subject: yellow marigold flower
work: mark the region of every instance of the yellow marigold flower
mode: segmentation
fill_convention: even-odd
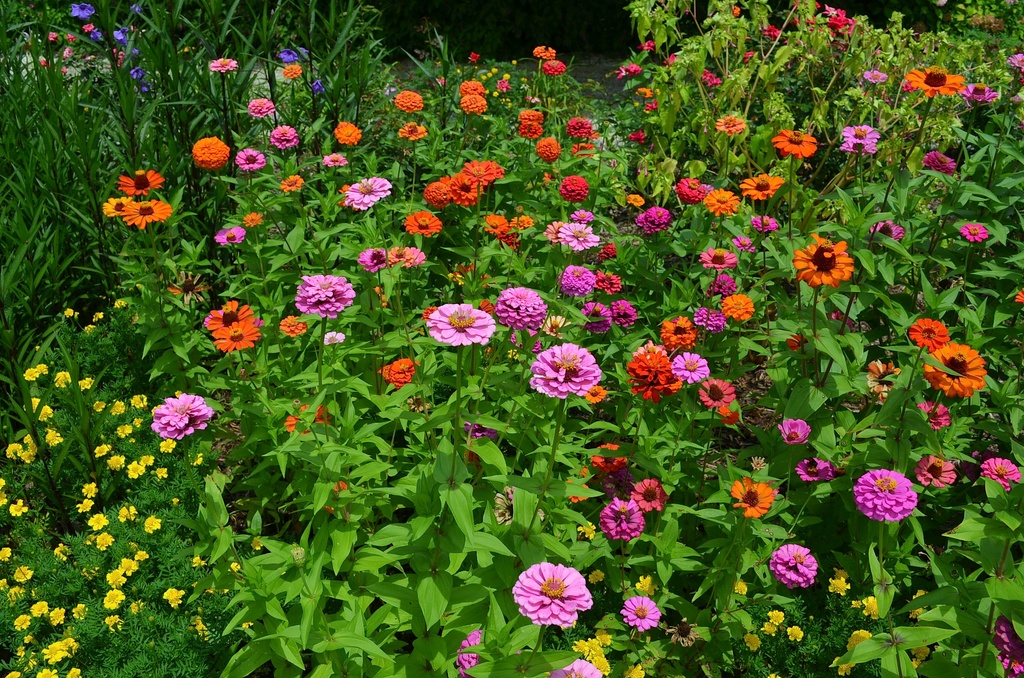
[[[112,615],[105,618],[104,622],[112,632],[122,629],[123,623],[119,615]]]
[[[144,523],[144,528],[147,533],[151,534],[160,529],[161,527],[162,521],[154,516],[148,516]]]
[[[229,566],[230,571],[234,573],[238,573],[241,569],[241,567],[240,563],[236,562],[232,562]]]
[[[14,627],[16,631],[23,631],[30,627],[32,617],[26,614],[22,614],[14,620]]]
[[[15,586],[10,588],[8,592],[8,600],[13,603],[23,597],[24,593],[24,588],[19,586]]]
[[[133,506],[127,506],[120,509],[118,515],[119,522],[123,523],[130,520],[134,521],[137,516],[137,509]]]
[[[122,414],[126,411],[126,407],[124,402],[117,400],[111,408],[110,413],[112,415],[118,415]]]
[[[770,622],[766,622],[763,626],[761,630],[765,633],[770,636],[774,636],[778,629],[778,627]]]
[[[101,412],[105,409],[107,405],[105,401],[95,401],[93,405],[94,412]]]
[[[203,461],[203,455],[200,453],[193,462],[193,466],[198,466],[202,465]]]
[[[99,550],[104,551],[111,545],[113,544],[115,540],[113,536],[108,533],[102,533],[96,537],[95,544]]]
[[[98,486],[94,483],[88,483],[83,486],[81,491],[82,495],[87,498],[91,498],[95,497],[98,492]]]
[[[155,463],[155,458],[151,455],[141,455],[139,462],[142,466],[147,468]]]
[[[130,479],[136,479],[140,477],[144,474],[146,470],[144,466],[135,461],[133,461],[128,465],[127,470],[128,475]]]
[[[865,616],[869,616],[873,619],[879,619],[879,611],[877,601],[873,595],[862,600],[863,606],[864,606],[863,613]]]
[[[164,592],[163,597],[169,603],[171,607],[176,609],[181,603],[185,592],[174,588],[169,588]]]
[[[29,368],[23,373],[23,378],[27,381],[33,382],[37,380],[42,374],[35,368]]]
[[[262,549],[263,545],[259,536],[252,538],[251,546],[254,550],[258,551]]]
[[[790,626],[787,630],[787,634],[790,640],[797,642],[801,641],[804,637],[804,633],[799,626]]]
[[[65,371],[59,371],[55,376],[54,381],[54,385],[58,388],[62,389],[67,387],[71,382],[71,378],[69,372]]]
[[[857,630],[852,633],[848,641],[847,650],[851,650],[859,644],[872,637],[872,633],[869,631],[861,629],[862,630]]]
[[[768,613],[768,618],[771,623],[777,626],[782,624],[785,620],[785,616],[784,612],[777,610],[773,610]]]
[[[653,596],[658,587],[654,584],[651,576],[641,576],[635,587],[638,591],[646,596]]]
[[[49,607],[47,601],[38,601],[30,607],[30,612],[33,617],[40,617],[49,613]]]
[[[32,412],[38,412],[38,421],[47,421],[53,417],[53,410],[48,406],[44,405],[40,407],[40,398],[32,398],[31,401]]]
[[[596,534],[596,526],[592,523],[588,522],[586,526],[577,526],[577,532],[581,537],[589,540],[594,538]]]
[[[205,565],[208,563],[201,556],[195,555],[192,560],[192,567],[197,568]]]
[[[150,557],[147,552],[142,550],[140,550],[135,553],[134,559],[139,562],[146,560]]]
[[[133,559],[122,558],[120,562],[119,568],[124,571],[125,575],[130,576],[137,572],[139,568],[138,562]]]
[[[28,508],[20,498],[16,502],[12,503],[9,507],[9,511],[10,515],[14,517],[18,517],[28,512]]]
[[[105,444],[101,444],[94,449],[94,454],[96,458],[100,458],[108,454],[111,450],[111,446]]]
[[[61,543],[53,550],[54,556],[58,559],[62,561],[66,561],[68,556],[69,551],[69,547],[65,544]]]
[[[845,596],[847,591],[850,589],[850,586],[845,578],[836,577],[829,579],[829,592],[835,593],[841,596]]]
[[[132,614],[138,614],[143,608],[145,604],[141,601],[133,601],[130,606],[130,610]]]
[[[117,609],[124,600],[126,596],[123,592],[117,589],[108,591],[104,599],[103,605],[105,609],[113,610]]]
[[[168,471],[166,467],[162,467],[156,469],[154,473],[157,478],[161,480],[168,478]]]
[[[126,301],[122,299],[119,299],[114,301],[113,307],[116,309],[120,309],[127,308],[128,305]]]
[[[114,455],[108,459],[107,463],[109,468],[114,471],[120,471],[124,467],[125,461],[125,457],[122,455]]]
[[[87,334],[91,334],[95,329],[95,325],[89,324],[91,325],[86,325],[83,329],[83,331]]]
[[[124,572],[121,568],[117,568],[106,575],[106,580],[110,588],[115,589],[119,588],[128,582]]]
[[[0,561],[6,562],[5,561],[9,560],[12,554],[12,550],[8,547],[3,547],[5,548],[0,548]]]
[[[90,389],[93,385],[95,381],[91,378],[86,378],[78,381],[78,385],[80,390],[84,391]]]
[[[598,629],[595,633],[595,639],[601,647],[607,647],[611,645],[612,641],[612,636],[607,630],[603,629]]]
[[[634,665],[626,670],[623,675],[623,678],[645,678],[645,673],[643,669],[640,665]]]
[[[49,618],[51,625],[56,626],[65,623],[66,612],[65,608],[58,607],[53,609],[50,613]]]
[[[743,636],[743,639],[748,648],[752,651],[757,651],[761,645],[761,641],[760,637],[752,633],[748,633]]]
[[[94,504],[93,500],[89,499],[85,499],[80,503],[76,505],[76,507],[79,513],[84,513],[89,512],[93,508]]]
[[[26,566],[19,566],[15,571],[13,576],[16,582],[23,584],[27,582],[32,578],[34,571]]]
[[[73,617],[77,620],[81,620],[85,618],[87,614],[88,610],[87,606],[81,603],[72,608],[72,613]]]
[[[736,582],[734,586],[734,593],[741,595],[746,595],[748,588],[746,583],[741,579]]]
[[[115,431],[118,436],[122,439],[128,437],[132,433],[134,429],[131,425],[122,425],[117,427]]]
[[[600,570],[595,570],[588,575],[588,581],[593,584],[599,583],[605,579],[605,574]]]
[[[86,523],[95,531],[99,531],[109,524],[109,520],[101,512],[92,516]]]
[[[161,442],[159,447],[161,452],[167,453],[171,452],[175,449],[176,445],[176,441],[172,439],[166,439]]]
[[[24,449],[21,444],[17,443],[9,443],[6,449],[6,457],[10,459],[14,459],[20,456]]]
[[[76,313],[72,308],[66,308],[64,312],[64,317],[69,318],[73,317]]]
[[[36,678],[59,678],[59,674],[55,671],[51,669],[44,669],[37,674],[36,673]]]
[[[48,428],[46,432],[45,438],[45,442],[51,447],[55,446],[63,442],[63,439],[59,432],[53,429]]]
[[[603,654],[600,656],[595,656],[590,662],[605,676],[609,675],[611,672],[611,665]]]

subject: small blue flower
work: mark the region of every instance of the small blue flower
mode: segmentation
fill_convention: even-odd
[[[101,41],[103,37],[103,33],[99,30],[95,30],[89,34],[90,39],[96,42]]]
[[[126,27],[114,31],[113,36],[117,43],[123,46],[127,46],[127,37],[130,29]]]
[[[300,60],[299,54],[293,50],[289,49],[283,49],[278,56],[281,61],[285,64],[289,64],[294,63]]]
[[[310,84],[311,90],[314,95],[318,94],[322,94],[326,91],[320,79],[317,79]]]
[[[130,56],[133,57],[139,56],[140,52],[138,48],[132,48],[130,52]]]
[[[129,74],[133,79],[140,80],[145,77],[146,73],[141,67],[135,67],[130,70]]]
[[[95,13],[95,9],[91,4],[84,3],[80,4],[71,4],[71,17],[85,21],[86,21]]]
[[[130,11],[136,14],[141,14],[143,10],[141,6],[137,4],[132,4],[130,8]]]
[[[151,87],[150,83],[144,81],[140,81],[139,88],[140,92],[145,93],[149,92]]]

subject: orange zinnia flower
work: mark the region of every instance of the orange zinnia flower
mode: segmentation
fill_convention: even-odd
[[[433,213],[424,210],[416,212],[407,216],[404,225],[407,232],[411,234],[417,234],[429,237],[438,233],[442,230],[442,223]]]
[[[838,288],[841,281],[849,280],[852,276],[854,268],[853,259],[846,252],[847,244],[843,241],[834,244],[830,241],[822,238],[816,234],[811,234],[816,242],[803,249],[798,249],[794,256],[794,265],[798,271],[797,278],[816,288],[824,284]]]
[[[466,162],[463,169],[460,173],[464,175],[474,182],[484,187],[505,176],[505,171],[500,165],[492,161],[474,161]]]
[[[596,455],[591,456],[591,463],[604,473],[614,473],[626,467],[627,463],[627,459],[623,457],[607,457]],[[608,449],[612,451],[618,450],[618,445],[608,446],[603,445],[598,448]]]
[[[252,309],[247,305],[239,305],[238,301],[232,300],[225,303],[221,310],[212,310],[204,324],[208,330],[213,331],[240,323],[252,323],[251,319],[254,315]]]
[[[518,115],[518,119],[521,125],[522,124],[532,123],[538,125],[542,125],[545,119],[543,112],[530,109],[522,110]]]
[[[282,74],[286,79],[293,80],[301,76],[303,71],[301,65],[297,64],[290,64],[282,69]]]
[[[594,385],[585,395],[587,401],[593,404],[599,403],[605,399],[607,395],[607,390],[598,385]]]
[[[942,68],[930,66],[923,71],[916,69],[909,72],[906,76],[906,80],[913,90],[922,90],[927,97],[932,98],[937,95],[955,95],[966,88],[965,77],[958,75],[950,75]]]
[[[908,332],[909,337],[918,347],[926,349],[932,353],[950,342],[950,335],[946,326],[941,322],[926,318],[921,318],[914,322]]]
[[[459,93],[460,97],[464,97],[473,95],[482,97],[486,95],[486,89],[481,82],[474,80],[461,82],[459,89]]]
[[[1016,303],[1019,303],[1024,304],[1024,289],[1023,289],[1019,292],[1018,292],[1014,299]]]
[[[133,202],[133,198],[129,197],[124,197],[120,198],[110,198],[103,204],[102,209],[105,216],[110,217],[123,217],[125,208],[129,203]]]
[[[399,129],[398,136],[401,138],[411,141],[417,141],[426,137],[427,135],[427,128],[414,122],[409,122]]]
[[[436,209],[442,209],[452,202],[449,186],[451,181],[448,177],[443,177],[438,181],[432,182],[427,185],[424,190],[424,198],[428,204]]]
[[[746,179],[740,183],[741,192],[746,197],[756,200],[767,200],[771,198],[785,182],[784,179],[763,173],[754,177]]]
[[[666,350],[675,351],[680,349],[687,350],[694,347],[697,342],[698,331],[689,318],[681,316],[671,320],[666,320],[661,324],[660,337]]]
[[[791,155],[797,158],[803,159],[811,157],[817,151],[817,145],[816,138],[808,134],[797,131],[789,130],[782,130],[779,135],[772,139],[773,146],[778,150],[781,157],[785,158]]]
[[[216,137],[207,137],[198,140],[194,145],[192,149],[192,156],[195,163],[200,168],[213,171],[218,170],[228,163],[230,156],[230,148],[222,141]]]
[[[411,383],[416,370],[416,364],[410,359],[406,358],[402,358],[383,366],[379,371],[382,375],[385,381],[397,389]]]
[[[718,408],[717,411],[720,417],[720,421],[725,425],[731,425],[737,423],[739,420],[739,412],[734,411],[727,405]]]
[[[253,228],[262,224],[263,222],[263,214],[256,212],[248,213],[243,217],[243,225],[247,228]]]
[[[119,178],[118,189],[129,196],[144,195],[148,195],[149,191],[157,189],[161,187],[165,180],[160,174],[152,170],[137,170],[132,177],[122,176]]]
[[[394,99],[395,106],[400,110],[407,113],[411,113],[419,111],[423,109],[424,105],[423,97],[414,91],[406,90],[397,94]]]
[[[562,149],[561,145],[552,137],[548,137],[540,140],[536,143],[536,152],[539,157],[546,162],[551,163],[555,162],[560,156]]]
[[[320,424],[330,424],[329,414],[325,409],[323,405],[318,406],[314,422]],[[294,432],[296,426],[300,420],[300,416],[288,415],[285,421],[285,428],[289,433]],[[300,406],[300,413],[304,412],[309,409],[309,404]],[[335,491],[338,491],[338,484],[335,484]],[[307,429],[303,434],[310,433]],[[348,489],[346,485],[343,489]],[[344,485],[343,481],[341,484]]]
[[[519,129],[519,135],[524,138],[529,139],[535,139],[541,136],[544,131],[542,125],[532,122],[525,122],[520,124]]]
[[[339,144],[351,146],[357,145],[361,139],[362,133],[360,129],[355,125],[351,123],[342,121],[338,123],[333,133]]]
[[[299,316],[286,316],[279,324],[279,328],[282,332],[291,337],[299,336],[306,333],[308,329],[308,324],[299,320]]]
[[[768,513],[774,500],[776,493],[768,484],[753,481],[745,476],[741,481],[735,481],[731,489],[731,496],[738,500],[734,507],[744,509],[744,518],[759,518]]]
[[[460,107],[466,114],[476,114],[480,115],[487,112],[487,100],[482,96],[471,94],[460,99]]]
[[[535,58],[547,61],[548,60],[552,60],[556,58],[557,54],[555,49],[542,45],[534,48],[532,54]]]
[[[717,216],[726,216],[735,214],[738,210],[740,202],[740,198],[730,191],[722,189],[714,189],[706,196],[703,201],[711,213]]]
[[[132,202],[125,206],[123,213],[125,222],[129,225],[137,226],[140,230],[145,228],[150,223],[163,222],[171,216],[173,209],[170,204],[157,200],[146,200],[148,201]]]
[[[477,203],[482,187],[475,181],[466,175],[461,173],[452,176],[448,186],[451,202],[461,206],[472,206]]]
[[[682,381],[673,374],[671,362],[665,354],[654,352],[643,352],[627,364],[627,369],[634,394],[641,394],[644,400],[651,400],[656,404],[663,396],[676,394],[682,386]]]
[[[752,301],[748,296],[741,294],[736,294],[725,297],[722,301],[722,313],[727,317],[739,321],[745,321],[752,317],[754,310],[754,306]]]
[[[735,116],[728,115],[716,120],[716,130],[724,132],[730,136],[741,133],[746,130],[747,126],[745,121]]]
[[[296,175],[292,175],[281,181],[280,186],[281,190],[286,193],[299,191],[304,184],[304,179],[300,176]]]
[[[943,391],[947,397],[969,397],[977,390],[984,388],[986,372],[984,359],[968,345],[949,343],[930,354],[932,358],[940,363],[954,374],[949,374],[934,366],[928,364],[924,365],[924,376],[932,387]]]
[[[236,323],[228,327],[223,327],[213,331],[214,343],[217,348],[227,353],[234,351],[253,347],[255,342],[261,338],[260,330],[249,321]]]

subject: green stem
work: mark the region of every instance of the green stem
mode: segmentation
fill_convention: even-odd
[[[558,448],[561,437],[563,424],[567,407],[566,400],[562,399],[556,413],[555,429],[551,448],[551,452],[544,480],[540,488],[537,507],[525,534],[525,538],[529,537],[540,513],[541,502],[545,496],[552,477]]]

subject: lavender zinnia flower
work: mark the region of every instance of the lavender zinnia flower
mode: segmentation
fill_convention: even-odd
[[[257,150],[249,148],[247,148],[238,152],[235,159],[236,164],[242,171],[257,171],[264,168],[267,164],[265,155]]]
[[[352,185],[345,194],[347,206],[359,211],[366,211],[377,202],[391,194],[392,184],[387,180],[380,177],[371,177]]]
[[[298,310],[304,313],[312,314],[327,318],[336,318],[338,314],[353,303],[356,295],[353,287],[345,277],[329,275],[302,276],[302,282],[298,287],[295,303]]]
[[[971,107],[973,103],[977,103],[981,104],[993,102],[999,98],[999,93],[983,84],[978,83],[969,85],[959,93],[967,103],[968,107]]]
[[[878,70],[870,70],[865,72],[862,76],[868,82],[875,84],[880,84],[886,82],[888,79],[888,75]]]
[[[726,316],[720,311],[701,307],[694,313],[693,324],[705,329],[713,334],[719,333],[725,330],[727,323]]]

